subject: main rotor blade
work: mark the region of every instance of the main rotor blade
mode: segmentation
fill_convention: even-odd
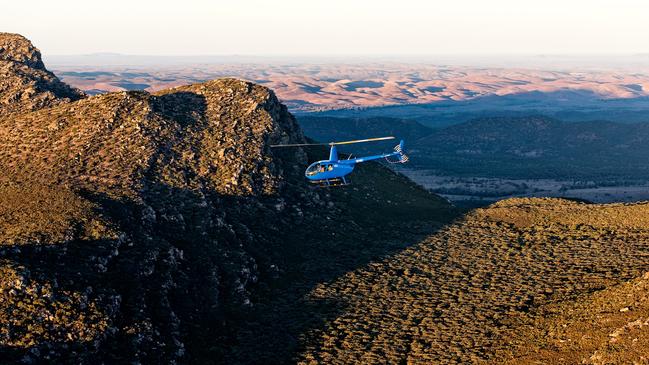
[[[331,145],[328,143],[306,143],[304,144],[292,144],[274,145],[270,145],[271,148],[282,147],[297,147],[308,146],[312,146]]]
[[[316,143],[294,144],[271,145],[269,146],[273,148],[280,147],[292,147],[313,146],[322,146],[324,145],[329,146],[338,145],[351,144],[369,142],[376,141],[391,140],[396,138],[393,136],[388,136],[386,137],[382,137],[366,139],[336,142],[324,143]]]
[[[328,145],[336,145],[351,144],[368,142],[386,140],[391,140],[396,138],[393,136],[388,136],[386,137],[382,137],[366,139],[358,140],[347,141],[337,142],[332,142]]]

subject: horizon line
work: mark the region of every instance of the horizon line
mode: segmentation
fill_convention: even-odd
[[[400,54],[369,53],[363,54],[303,54],[295,53],[261,54],[236,53],[172,54],[144,54],[103,51],[102,52],[80,53],[61,53],[43,54],[47,57],[78,57],[101,56],[152,57],[170,58],[197,57],[242,57],[265,58],[295,57],[308,58],[331,58],[352,57],[356,58],[367,57],[408,58],[441,57],[503,57],[507,56],[522,57],[536,57],[540,58],[551,57],[649,57],[649,51],[645,52],[616,52],[602,53],[590,52],[568,53],[533,53],[519,52],[469,53],[442,53]]]

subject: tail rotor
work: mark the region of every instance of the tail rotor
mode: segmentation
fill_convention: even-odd
[[[395,154],[394,155],[398,157],[398,159],[393,161],[386,157],[386,161],[390,163],[405,163],[409,161],[409,157],[405,154],[405,149],[404,142],[402,139],[398,145],[394,147]]]

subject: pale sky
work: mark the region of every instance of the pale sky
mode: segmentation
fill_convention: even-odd
[[[649,1],[643,0],[427,0],[172,0],[57,0],[3,1],[0,7],[0,31],[20,33],[30,38],[45,55],[82,54],[101,52],[148,55],[379,55],[492,54],[626,54],[649,53]]]

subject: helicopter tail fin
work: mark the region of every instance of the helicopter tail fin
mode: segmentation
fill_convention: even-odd
[[[400,145],[395,146],[394,148],[395,152],[400,152],[400,153],[405,151],[404,142],[405,144],[404,140],[401,140],[399,144]]]
[[[390,162],[397,163],[404,163],[408,162],[409,158],[405,153],[405,145],[404,140],[401,140],[399,144],[400,145],[398,145],[394,147],[394,151],[398,154],[399,159],[396,161],[392,161]]]

